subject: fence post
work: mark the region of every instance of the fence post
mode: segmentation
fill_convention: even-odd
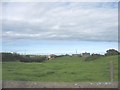
[[[110,63],[110,79],[112,83],[114,80],[114,66],[112,60]]]

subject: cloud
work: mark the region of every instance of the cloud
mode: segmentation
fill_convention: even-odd
[[[30,39],[36,39],[41,40],[45,39],[46,40],[81,40],[100,41],[117,41],[118,37],[118,31],[117,27],[118,27],[118,21],[117,15],[118,17],[117,7],[117,3],[68,3],[63,2],[61,3],[40,3],[36,2],[38,3],[3,3],[3,19],[2,17],[3,25],[3,38],[6,40]]]
[[[19,0],[21,1],[15,0],[0,0],[3,2],[119,2],[119,0],[66,0],[68,1],[64,0],[59,1],[61,0],[43,0],[45,1],[41,0]]]

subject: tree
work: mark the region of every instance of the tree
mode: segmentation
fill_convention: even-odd
[[[116,50],[114,49],[110,49],[106,51],[105,55],[108,56],[114,55],[118,55],[120,53]]]

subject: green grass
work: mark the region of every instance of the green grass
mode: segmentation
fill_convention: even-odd
[[[57,58],[54,60],[49,61],[40,63],[32,63],[14,62],[3,62],[3,80],[18,80],[33,81],[50,82],[101,82],[110,81],[110,76],[109,72],[110,66],[110,61],[112,61],[114,65],[114,81],[118,81],[118,57],[116,56],[102,57],[96,60],[92,61],[84,61],[82,58],[78,57],[71,57],[65,56],[67,57],[61,57]]]
[[[0,80],[2,80],[2,62],[0,62]]]

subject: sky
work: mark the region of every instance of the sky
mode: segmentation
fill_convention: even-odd
[[[116,49],[118,49],[118,3],[116,2],[3,2],[2,5],[2,18],[0,18],[1,21],[2,19],[2,51],[5,52],[16,52],[20,53],[39,54],[64,54],[69,53],[67,54],[77,53],[89,52],[92,53],[99,53],[103,54],[107,50],[111,48]]]

